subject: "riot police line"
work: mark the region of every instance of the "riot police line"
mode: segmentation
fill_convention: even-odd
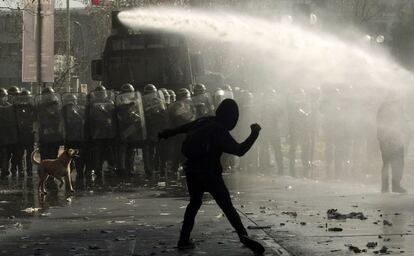
[[[142,149],[146,177],[151,177],[156,172],[161,176],[165,176],[168,172],[173,173],[178,170],[182,163],[181,152],[174,147],[180,141],[164,142],[158,142],[158,133],[162,130],[171,126],[178,125],[194,120],[202,115],[212,114],[213,108],[202,104],[211,104],[211,100],[206,95],[207,101],[200,96],[200,103],[195,104],[205,106],[208,111],[199,108],[197,112],[188,89],[182,88],[176,92],[163,88],[157,89],[153,84],[145,86],[142,96],[131,84],[124,84],[119,92],[109,91],[103,86],[98,86],[87,95],[82,93],[57,93],[50,87],[44,88],[40,95],[33,96],[28,90],[21,90],[14,86],[6,90],[0,88],[0,165],[1,177],[21,175],[33,176],[30,155],[36,145],[39,149],[41,159],[56,159],[60,146],[79,150],[79,156],[74,160],[77,177],[91,176],[92,172],[98,177],[102,175],[104,162],[119,175],[128,176],[132,174],[137,149]]]
[[[93,171],[98,177],[102,175],[104,162],[119,175],[128,176],[132,174],[137,150],[141,148],[146,177],[150,177],[156,174],[166,177],[177,173],[184,160],[178,147],[184,138],[179,136],[170,141],[158,141],[158,133],[165,128],[178,126],[204,116],[214,115],[215,108],[225,98],[233,98],[238,102],[241,114],[238,126],[233,133],[236,137],[248,134],[239,127],[248,127],[251,122],[259,121],[263,128],[263,133],[254,149],[243,159],[238,159],[224,155],[222,164],[228,169],[248,170],[255,169],[269,169],[270,165],[274,164],[278,173],[309,177],[313,175],[316,155],[321,153],[319,148],[323,148],[322,156],[317,156],[324,161],[327,176],[336,177],[352,168],[366,168],[369,163],[363,161],[357,151],[371,152],[362,147],[375,147],[376,140],[372,138],[372,122],[363,122],[372,111],[354,108],[350,102],[351,92],[332,87],[305,90],[295,87],[284,93],[271,89],[255,93],[236,87],[226,86],[211,92],[202,84],[194,85],[191,92],[184,87],[176,92],[150,84],[145,86],[142,94],[129,84],[124,84],[119,92],[110,91],[100,85],[88,94],[76,93],[57,93],[50,87],[45,88],[40,95],[34,96],[27,91],[12,87],[8,91],[0,89],[0,145],[1,151],[0,162],[1,176],[21,174],[33,175],[29,156],[35,144],[39,147],[42,159],[56,158],[58,150],[62,146],[79,150],[80,154],[75,160],[75,169],[80,177],[89,176]],[[357,114],[366,113],[364,118],[358,119]],[[365,141],[365,145],[357,145],[358,141]],[[351,117],[356,120],[346,120],[342,117]],[[373,158],[367,154],[366,159]],[[299,161],[302,168],[297,167]]]

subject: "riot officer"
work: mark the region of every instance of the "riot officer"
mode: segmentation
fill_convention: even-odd
[[[18,171],[19,174],[23,174],[23,167],[22,163],[23,159],[23,152],[21,148],[20,148],[18,144],[16,144],[11,146],[12,153],[11,162],[11,172],[14,177]],[[21,92],[21,90],[16,86],[12,86],[7,90],[8,94],[8,102],[12,104],[14,104],[16,98]]]
[[[234,98],[232,90],[230,86],[229,85],[225,85],[224,89],[220,88],[217,89],[214,95],[214,104],[216,108],[223,100],[229,98],[229,99],[233,99]]]
[[[17,144],[17,126],[16,122],[14,109],[12,105],[8,100],[8,92],[4,89],[0,89],[0,158],[1,177],[6,177],[10,174],[9,170],[10,166],[9,162],[10,160],[13,147]]]
[[[134,87],[128,83],[121,86],[120,94],[116,98],[116,108],[119,140],[120,142],[118,153],[118,168],[119,174],[124,175],[124,174],[131,175],[134,167],[134,157],[136,148],[143,148],[143,143],[146,137],[145,122],[144,118],[142,98],[140,93],[135,91]]]
[[[170,103],[171,105],[171,98],[169,93],[167,89],[166,88],[162,88],[158,90],[163,94],[167,107]]]
[[[149,177],[153,175],[154,171],[160,167],[161,163],[160,156],[157,145],[158,139],[158,133],[169,126],[169,121],[168,116],[166,110],[167,108],[163,93],[161,91],[157,91],[157,89],[153,84],[149,84],[144,87],[144,95],[143,100],[144,104],[145,120],[147,131],[147,137],[144,149],[143,151],[144,165],[146,176]]]
[[[58,94],[50,87],[47,87],[42,90],[41,94],[36,98],[37,102],[37,115],[38,123],[39,145],[41,159],[54,159],[57,157],[59,148],[63,141],[63,128],[61,110],[61,100]]]
[[[91,159],[89,164],[88,169],[93,169],[98,179],[102,178],[102,167],[105,160],[109,162],[114,162],[113,157],[114,154],[113,149],[113,145],[116,134],[115,109],[115,105],[113,99],[113,94],[106,90],[105,86],[99,86],[95,88],[95,90],[90,92],[87,110],[87,120],[88,122],[87,127],[89,135],[91,147],[90,154]],[[90,173],[86,174],[90,176]]]
[[[19,96],[16,97],[14,103],[16,114],[18,134],[19,144],[18,142],[19,151],[18,162],[17,166],[23,166],[23,159],[24,157],[25,169],[28,176],[32,176],[32,171],[31,154],[33,150],[34,140],[34,122],[36,121],[35,114],[35,103],[30,91],[22,90]],[[22,173],[23,169],[19,169],[20,173]]]
[[[78,178],[82,179],[84,174],[84,170],[86,165],[86,159],[87,155],[86,150],[86,135],[85,131],[86,117],[86,95],[79,93],[66,93],[62,95],[62,114],[64,126],[65,135],[64,142],[65,148],[77,149],[79,152],[78,157],[74,159],[75,166]]]
[[[310,110],[309,103],[306,99],[306,94],[304,90],[300,88],[293,88],[293,91],[290,92],[288,98],[288,105],[289,129],[289,163],[290,175],[295,176],[297,175],[295,167],[296,157],[296,151],[299,145],[301,152],[301,160],[305,177],[306,176],[309,176],[310,167],[310,121],[309,123]]]
[[[175,102],[176,100],[176,95],[174,91],[172,90],[167,90],[170,96],[170,104]]]
[[[283,99],[276,90],[272,89],[267,92],[268,93],[263,93],[260,97],[262,101],[257,104],[261,110],[256,114],[261,117],[261,122],[264,128],[262,138],[259,138],[260,143],[259,146],[259,150],[260,166],[266,168],[270,165],[269,152],[269,147],[272,147],[274,151],[274,155],[279,175],[284,173],[283,162],[283,157],[281,149],[282,144],[281,141],[281,123],[284,110],[283,107]]]
[[[211,95],[207,92],[205,85],[199,83],[194,86],[194,94],[192,98],[193,103],[195,107],[197,115],[197,118],[203,117],[214,114],[214,105],[212,101]]]
[[[191,97],[190,91],[185,88],[178,89],[176,102],[172,103],[168,108],[168,112],[171,124],[172,127],[176,127],[195,120],[196,118],[196,110],[193,104]],[[184,160],[184,158],[179,150],[175,150],[172,159],[172,171],[176,172]],[[174,138],[174,145],[181,145],[182,141],[184,140],[184,136],[178,136]]]
[[[344,118],[347,118],[343,113],[341,98],[343,98],[339,89],[334,87],[336,85],[326,84],[323,89],[320,103],[321,123],[325,144],[325,155],[327,178],[338,178],[341,173],[344,162],[344,152],[346,148],[347,141],[344,140]]]

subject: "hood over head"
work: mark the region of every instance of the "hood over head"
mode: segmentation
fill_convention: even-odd
[[[218,107],[216,111],[216,119],[219,123],[223,124],[226,129],[230,131],[233,130],[237,123],[239,116],[239,111],[237,103],[232,99],[224,99]]]

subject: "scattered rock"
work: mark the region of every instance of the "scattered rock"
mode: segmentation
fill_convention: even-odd
[[[355,253],[360,253],[363,251],[356,246],[350,245],[348,246],[349,250],[350,250]]]
[[[383,220],[383,225],[386,226],[392,226],[392,223],[387,220]]]
[[[378,251],[374,251],[375,254],[389,254],[388,248],[385,246],[384,246]]]
[[[336,227],[331,227],[333,228],[328,228],[328,231],[333,232],[341,232],[344,230],[342,228]]]
[[[308,223],[305,222],[300,222],[301,225],[304,226]]]
[[[293,217],[297,217],[297,212],[289,211],[287,212],[282,212],[283,215],[287,215]]]
[[[38,211],[40,211],[38,210],[42,208],[36,208],[31,207],[21,210],[22,211],[28,213],[33,213]]]
[[[271,226],[270,225],[267,225],[263,226],[248,226],[247,228],[252,230],[261,229],[271,229]]]
[[[96,250],[101,249],[99,246],[95,245],[89,245],[89,249],[92,250]]]
[[[337,209],[330,209],[327,211],[327,215],[328,219],[337,219],[341,220],[348,219],[356,219],[365,220],[367,219],[362,212],[352,212],[348,214],[343,214],[339,213]]]
[[[366,246],[367,248],[371,249],[375,248],[378,244],[377,242],[368,242]]]

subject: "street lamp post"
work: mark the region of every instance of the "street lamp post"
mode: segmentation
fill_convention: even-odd
[[[66,92],[68,92],[70,91],[71,81],[71,67],[70,52],[71,44],[70,21],[70,0],[67,0],[66,3],[67,6],[66,11],[67,30],[67,55],[66,59],[67,71],[67,75]]]

